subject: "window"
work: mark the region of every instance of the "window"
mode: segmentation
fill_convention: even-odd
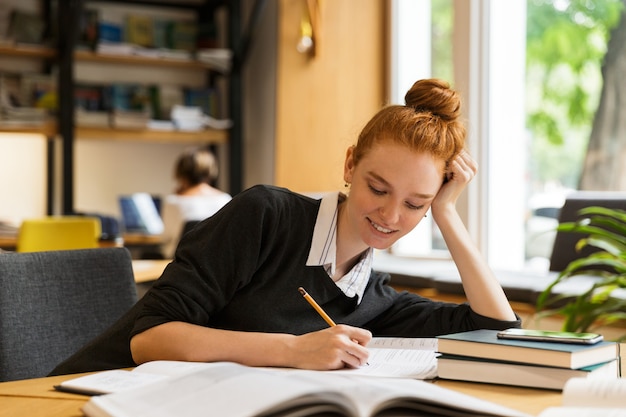
[[[586,150],[602,88],[601,64],[607,50],[612,28],[618,24],[623,5],[620,0],[494,0],[479,1],[453,0],[394,0],[392,8],[392,102],[401,103],[405,92],[417,78],[443,77],[462,93],[468,127],[468,148],[481,167],[479,175],[468,188],[458,208],[470,232],[493,268],[518,269],[538,265],[545,269],[550,255],[558,211],[566,193],[578,187],[585,163]],[[391,249],[392,253],[405,256],[436,257],[446,256],[445,247],[429,217]],[[609,184],[595,182],[593,186],[595,190],[616,191],[620,185],[626,188],[626,178]],[[622,150],[624,146],[624,133],[617,132],[618,139],[611,146]],[[624,173],[615,168],[612,177],[626,177]],[[625,165],[616,160],[615,166]]]

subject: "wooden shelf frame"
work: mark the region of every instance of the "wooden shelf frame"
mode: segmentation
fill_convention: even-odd
[[[80,127],[75,128],[75,138],[81,140],[98,139],[115,140],[153,142],[180,142],[212,144],[223,144],[228,143],[228,131],[210,129],[198,131],[180,131],[176,130],[172,131],[144,129],[129,129]]]
[[[21,44],[10,45],[0,44],[0,56],[5,55],[17,57],[29,57],[43,59],[48,59],[56,57],[56,50],[53,48],[39,45]]]
[[[197,131],[193,131],[140,129],[128,129],[83,127],[79,126],[74,129],[74,133],[75,139],[80,140],[100,139],[105,140],[132,141],[169,143],[225,144],[228,144],[228,130],[223,130],[209,129]],[[35,134],[42,135],[50,139],[59,136],[57,123],[53,122],[48,122],[41,125],[34,125],[0,124],[0,133]]]

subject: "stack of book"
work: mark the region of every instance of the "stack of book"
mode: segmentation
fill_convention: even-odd
[[[604,341],[591,345],[499,339],[495,330],[478,330],[446,335],[438,337],[438,378],[446,379],[560,390],[570,378],[613,377],[619,376],[619,347],[617,343]]]

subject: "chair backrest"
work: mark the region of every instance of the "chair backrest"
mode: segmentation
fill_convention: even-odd
[[[99,248],[95,249],[52,251],[29,253],[0,253],[0,381],[22,379],[46,376],[53,368],[111,325],[137,302],[137,297],[130,253],[127,248]]]
[[[94,248],[98,247],[101,234],[101,226],[100,221],[97,217],[77,216],[51,216],[37,219],[25,219],[21,224],[18,232],[16,250],[19,252],[29,252]]]
[[[558,219],[559,223],[570,222],[575,222],[580,218],[579,211],[586,207],[596,206],[609,208],[626,210],[626,193],[622,192],[603,192],[581,191],[568,195],[564,204],[560,211]],[[564,270],[571,261],[588,256],[590,254],[599,250],[591,247],[585,247],[582,251],[577,251],[575,247],[577,243],[584,235],[578,233],[557,231],[550,260],[550,271],[554,271],[559,272]]]

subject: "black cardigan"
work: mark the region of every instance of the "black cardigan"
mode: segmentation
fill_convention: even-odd
[[[233,330],[301,334],[321,329],[328,326],[297,290],[303,286],[336,322],[369,329],[375,336],[426,337],[481,328],[500,329],[520,326],[520,321],[498,321],[477,314],[467,305],[436,302],[408,292],[399,293],[388,285],[389,275],[372,271],[361,303],[344,295],[320,265],[309,268],[306,264],[320,202],[285,189],[268,186],[256,186],[236,196],[217,213],[200,224],[180,241],[174,260],[136,306],[105,333],[55,369],[52,375],[134,366],[130,352],[129,341],[133,335],[169,321],[182,321],[208,327]]]

